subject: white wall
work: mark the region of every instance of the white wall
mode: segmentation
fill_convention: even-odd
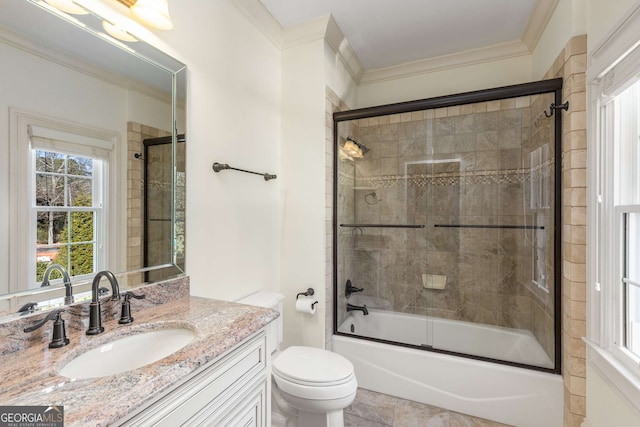
[[[588,427],[635,427],[640,426],[640,414],[627,399],[614,388],[610,384],[606,379],[602,377],[596,369],[587,364],[587,415]]]
[[[233,5],[231,0],[208,1],[182,0],[169,4],[174,26],[172,31],[155,33],[167,46],[160,46],[188,65],[187,124],[187,220],[186,269],[191,278],[192,295],[234,300],[260,289],[278,290],[280,285],[280,190],[283,180],[280,162],[281,55],[279,50],[252,25]],[[213,172],[211,166],[216,161],[245,169],[278,174],[278,179],[265,182],[261,177],[233,171]]]
[[[281,290],[285,295],[285,329],[284,346],[297,345],[324,346],[324,313],[328,307],[324,304],[325,262],[324,235],[325,207],[325,127],[324,40],[318,40],[283,50],[282,73],[283,90],[282,125],[282,256],[281,267],[282,283]],[[314,288],[316,299],[321,302],[315,316],[305,315],[294,311],[295,297],[297,293],[305,291],[308,287]]]

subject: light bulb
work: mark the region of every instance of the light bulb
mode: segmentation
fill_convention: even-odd
[[[81,15],[88,14],[88,11],[82,7],[76,4],[71,0],[45,0],[48,4],[52,6],[61,11],[72,14]]]
[[[353,158],[361,158],[363,157],[363,153],[359,146],[354,142],[351,140],[347,139],[345,143],[343,148],[346,154]]]
[[[139,0],[130,8],[132,15],[142,22],[150,26],[163,30],[168,30],[173,28],[173,24],[169,15],[168,6],[168,0]]]
[[[123,28],[113,24],[108,21],[104,20],[102,24],[103,28],[108,34],[117,39],[128,42],[137,42],[138,40],[124,29]]]

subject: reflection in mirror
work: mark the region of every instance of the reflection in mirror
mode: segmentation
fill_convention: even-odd
[[[102,19],[94,14],[70,15],[54,13],[46,3],[33,0],[0,0],[0,57],[5,65],[0,72],[0,138],[8,155],[0,158],[0,314],[14,313],[27,302],[39,302],[39,308],[64,304],[65,291],[61,270],[69,272],[75,296],[88,290],[90,280],[97,271],[108,269],[118,274],[123,289],[181,274],[184,268],[184,152],[186,73],[184,65],[153,47],[140,41],[122,42],[103,33]],[[55,263],[62,268],[50,268],[43,284],[45,271]]]

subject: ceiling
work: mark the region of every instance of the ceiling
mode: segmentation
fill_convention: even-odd
[[[290,27],[330,14],[342,31],[366,71],[515,41],[520,41],[526,32],[539,0],[259,0],[285,29]]]

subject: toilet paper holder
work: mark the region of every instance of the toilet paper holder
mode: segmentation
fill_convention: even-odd
[[[308,288],[306,292],[302,292],[297,294],[296,296],[296,300],[301,296],[313,296],[315,292],[313,288]],[[319,302],[315,301],[316,302],[312,303],[312,307],[313,307]]]

